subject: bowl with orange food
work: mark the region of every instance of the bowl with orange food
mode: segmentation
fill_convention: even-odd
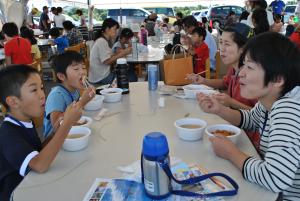
[[[210,137],[215,137],[216,135],[220,135],[225,137],[232,141],[234,144],[238,144],[237,143],[241,134],[241,129],[235,126],[228,124],[215,124],[217,125],[212,125],[207,127],[205,131],[206,134]]]

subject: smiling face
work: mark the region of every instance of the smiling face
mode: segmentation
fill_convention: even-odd
[[[27,80],[22,86],[20,89],[20,98],[17,98],[17,103],[16,107],[11,108],[17,110],[18,110],[21,115],[26,119],[30,119],[35,117],[39,117],[43,114],[45,105],[45,94],[43,89],[43,85],[40,77],[38,73],[34,73],[29,76]]]
[[[223,62],[226,66],[230,66],[232,65],[237,66],[240,57],[242,53],[242,48],[239,48],[237,44],[234,42],[232,33],[230,32],[223,32],[221,36],[219,41],[220,53],[221,58]]]
[[[84,85],[83,79],[87,76],[87,73],[85,65],[82,63],[73,63],[67,67],[66,71],[66,75],[62,74],[63,73],[58,73],[58,78],[62,81],[63,85],[71,91],[73,91],[77,89],[83,89]]]

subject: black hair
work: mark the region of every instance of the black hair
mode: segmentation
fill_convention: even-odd
[[[177,12],[176,15],[177,17],[182,18],[183,18],[183,16],[182,12]]]
[[[53,11],[57,11],[57,8],[55,7],[51,7],[50,11],[53,12]]]
[[[58,13],[62,13],[63,10],[62,7],[57,7],[56,9],[57,13],[58,15]]]
[[[43,8],[43,11],[49,8],[47,6],[43,6],[42,10]],[[51,8],[51,12],[52,10],[54,8]]]
[[[267,11],[266,13],[265,9],[260,8],[256,8],[253,12],[252,17],[253,24],[255,28],[254,27],[254,31],[256,35],[261,33],[269,31],[270,28],[267,16]]]
[[[167,17],[165,18],[163,18],[163,22],[168,23],[169,23],[169,18]]]
[[[245,25],[241,23],[234,23],[236,24],[232,24],[225,27],[222,33],[227,32],[232,33],[232,37],[233,41],[237,44],[238,48],[243,48],[247,42],[249,38],[253,35],[252,29],[246,25]],[[244,27],[239,28],[237,25],[238,25],[245,26],[249,28],[249,30],[242,30],[242,28],[245,29]]]
[[[122,29],[122,30],[120,34],[120,38],[130,38],[134,36],[134,34],[131,29],[127,28],[126,28]]]
[[[101,37],[103,37],[103,32],[104,34],[105,30],[111,28],[115,26],[117,27],[117,30],[120,26],[119,23],[115,20],[111,18],[107,18],[103,21],[101,29],[96,32],[95,36],[95,40],[96,40]]]
[[[82,10],[78,10],[80,9],[76,10],[76,14],[80,16],[84,14],[83,13]]]
[[[5,23],[2,28],[3,33],[10,37],[13,37],[18,35],[19,34],[17,25],[13,22],[7,22],[9,23]]]
[[[54,57],[51,62],[52,67],[55,71],[56,75],[59,73],[61,73],[67,76],[66,72],[68,67],[74,63],[83,63],[84,61],[84,60],[83,56],[79,53],[75,51],[65,51],[65,52]],[[60,82],[60,81],[58,78],[57,80]]]
[[[67,20],[63,22],[63,26],[65,30],[66,29],[68,31],[69,31],[75,27],[75,26],[71,21]]]
[[[193,15],[189,15],[189,16],[184,17],[182,21],[182,22],[184,26],[184,27],[189,28],[193,26],[196,27],[198,26],[198,22]]]
[[[203,42],[205,40],[206,34],[206,30],[202,27],[196,27],[192,32],[192,34],[196,34],[195,33],[199,36],[202,36],[203,38]]]
[[[229,16],[235,15],[236,13],[235,12],[231,10],[228,15]]]
[[[49,35],[54,38],[56,38],[60,36],[60,32],[58,28],[56,27],[52,28],[49,30]]]
[[[247,20],[249,15],[249,12],[245,10],[246,11],[243,11],[239,19],[239,23],[240,22],[243,20]]]
[[[208,22],[208,21],[207,17],[203,17],[201,18],[202,20],[203,25],[204,24]]]
[[[300,70],[299,66],[300,62],[300,52],[298,47],[292,42],[289,39],[278,33],[272,32],[267,32],[256,36],[251,39],[246,45],[243,52],[242,56],[243,60],[247,54],[248,56],[255,62],[261,65],[265,72],[264,79],[264,85],[267,86],[269,82],[275,81],[281,77],[284,79],[284,84],[283,88],[281,92],[281,96],[292,90],[296,86],[300,86]]]
[[[260,7],[258,8],[266,9],[268,6],[266,1],[264,0],[257,0],[255,1],[251,1],[253,4],[252,9],[254,9]]]
[[[281,21],[282,17],[280,14],[274,14],[274,19],[277,20],[275,19],[280,19]]]
[[[20,90],[23,85],[28,79],[31,74],[39,74],[38,71],[31,67],[26,65],[10,65],[12,66],[7,66],[7,67],[0,70],[0,101],[9,111],[9,108],[6,102],[6,98],[9,96],[15,96],[19,98],[21,98],[21,92]]]
[[[34,36],[34,31],[26,27],[26,29],[24,28],[25,29],[20,29],[21,35],[21,37],[28,39],[30,41],[31,45],[33,45],[37,44],[37,40]]]

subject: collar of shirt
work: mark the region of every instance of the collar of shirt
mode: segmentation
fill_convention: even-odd
[[[27,122],[19,121],[27,128],[33,128],[33,123],[31,122]],[[17,122],[9,117],[5,117],[4,121],[7,121],[12,123],[18,126],[20,126]]]

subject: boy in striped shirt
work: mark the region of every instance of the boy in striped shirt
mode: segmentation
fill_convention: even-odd
[[[254,158],[239,150],[232,142],[221,136],[210,138],[213,148],[216,154],[221,157],[229,160],[242,171],[243,176],[247,180],[258,184],[269,190],[279,193],[280,196],[278,200],[293,201],[300,200],[300,90],[300,54],[299,49],[286,38],[277,33],[265,33],[255,37],[249,41],[245,48],[243,55],[244,63],[240,72],[241,95],[249,99],[258,98],[259,101],[252,110],[234,110],[219,104],[217,100],[212,97],[205,96],[204,94],[199,94],[197,98],[200,106],[205,112],[217,114],[234,125],[239,126],[246,130],[258,131],[261,137],[260,152],[262,159]]]

